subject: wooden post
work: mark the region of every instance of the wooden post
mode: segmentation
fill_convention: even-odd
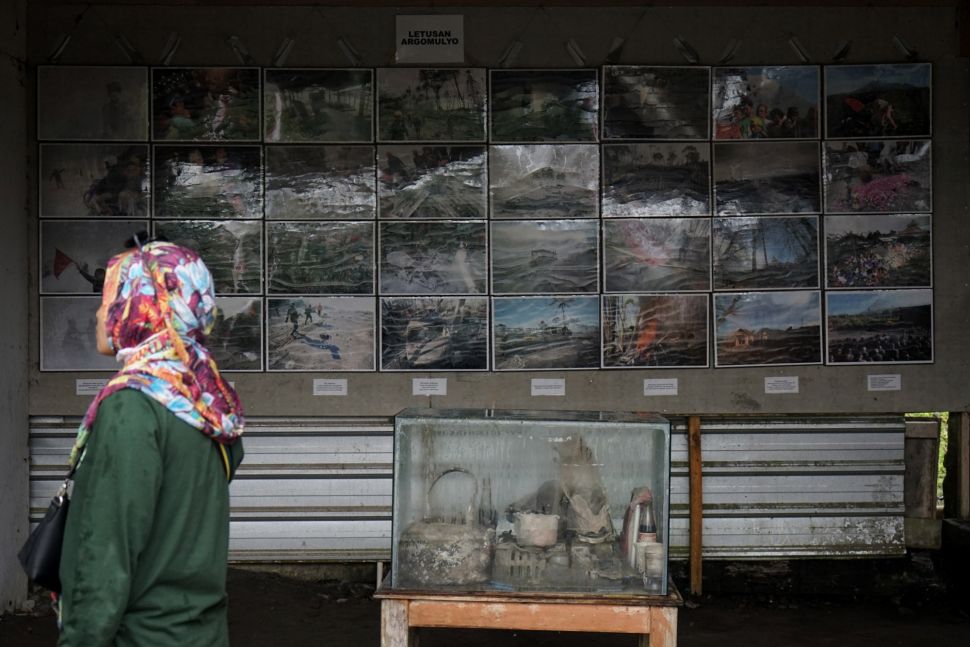
[[[690,416],[688,422],[689,485],[689,514],[690,518],[689,537],[690,592],[695,595],[700,595],[702,591],[703,502],[702,481],[701,433],[699,416]]]
[[[418,647],[417,630],[410,627],[409,618],[409,601],[384,599],[381,604],[381,647]]]
[[[640,635],[637,647],[677,647],[677,608],[651,608],[651,629],[649,635]]]
[[[951,412],[949,417],[948,434],[948,453],[953,452],[953,458],[947,461],[948,471],[947,480],[953,479],[955,485],[948,490],[947,495],[955,497],[954,505],[947,505],[948,509],[956,513],[957,517],[965,520],[970,519],[970,413],[964,412]],[[950,469],[955,472],[951,476]]]

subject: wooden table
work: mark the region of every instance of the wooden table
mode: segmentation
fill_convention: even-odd
[[[592,594],[571,594],[561,595],[539,594],[473,593],[451,594],[422,591],[392,590],[386,580],[373,596],[381,601],[381,647],[418,647],[418,627],[622,633],[639,635],[639,647],[675,647],[677,640],[677,614],[683,600],[671,580],[668,586],[668,595],[627,596]]]

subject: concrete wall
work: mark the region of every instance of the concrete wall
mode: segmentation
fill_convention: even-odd
[[[795,64],[801,62],[787,42],[794,32],[817,63],[826,63],[843,40],[854,41],[847,63],[900,62],[903,56],[891,40],[896,33],[919,51],[919,59],[934,63],[935,279],[936,361],[934,365],[606,371],[435,375],[448,378],[448,396],[430,398],[411,396],[413,374],[239,374],[232,376],[250,412],[261,415],[389,415],[406,406],[491,406],[508,408],[653,410],[672,413],[846,413],[970,409],[964,378],[970,374],[970,345],[964,343],[970,318],[970,288],[966,279],[970,256],[967,107],[970,96],[968,60],[960,57],[956,8],[943,6],[911,7],[760,8],[695,7],[534,8],[404,9],[401,13],[464,13],[468,64],[493,67],[514,37],[525,43],[515,67],[576,67],[562,43],[575,37],[593,67],[602,64],[614,35],[627,37],[621,63],[684,64],[671,39],[678,34],[698,50],[702,64],[714,64],[732,38],[743,42],[732,64]],[[83,5],[34,4],[30,12],[29,62],[42,62],[62,33],[75,32],[61,63],[128,64],[110,37],[114,31],[124,33],[150,64],[157,62],[169,33],[178,31],[182,40],[173,65],[235,65],[239,62],[224,40],[231,34],[239,35],[259,65],[268,65],[284,36],[297,39],[286,65],[320,67],[348,65],[335,41],[346,36],[362,52],[362,66],[391,66],[394,53],[394,10],[385,8],[93,6],[77,21]],[[74,396],[74,374],[37,373],[36,305],[31,316],[31,414],[81,414],[89,398]],[[348,397],[311,397],[313,377],[347,377]],[[678,397],[643,398],[642,379],[679,377]],[[565,377],[567,397],[531,397],[530,378]],[[902,377],[901,392],[867,392],[866,375],[898,372]],[[765,395],[764,377],[799,376],[799,395]]]

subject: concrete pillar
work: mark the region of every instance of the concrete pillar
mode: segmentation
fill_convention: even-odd
[[[28,101],[26,77],[26,0],[9,0],[0,4],[0,95],[3,99],[0,123],[0,232],[0,302],[3,306],[3,315],[0,319],[0,356],[2,363],[0,374],[0,613],[11,611],[25,599],[28,587],[15,554],[26,539],[28,527],[28,435],[27,410],[28,314],[28,268],[27,109]]]

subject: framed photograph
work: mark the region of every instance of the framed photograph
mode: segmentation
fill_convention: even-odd
[[[266,224],[267,235],[267,280],[269,292],[280,294],[374,294],[374,222],[270,222]]]
[[[217,319],[213,330],[205,344],[221,372],[234,371],[260,371],[262,367],[263,334],[262,299],[255,297],[217,297],[216,302],[218,309]]]
[[[714,219],[713,234],[713,269],[715,290],[781,289],[790,288],[819,288],[819,250],[818,216],[805,217],[731,217]]]
[[[490,130],[492,142],[597,141],[599,118],[599,101],[597,69],[560,69],[526,70],[496,69],[490,71],[491,78]]]
[[[600,341],[599,298],[595,296],[564,295],[557,297],[542,296],[532,297],[493,297],[493,368],[497,371],[526,370],[561,370],[599,368]]]
[[[40,297],[41,336],[40,341],[40,371],[116,371],[120,368],[114,357],[99,354],[96,345],[96,314],[102,299],[98,296],[56,297]]]
[[[826,288],[932,287],[932,244],[930,216],[914,214],[887,215],[825,216],[825,250]]]
[[[819,137],[819,119],[820,79],[819,66],[800,66],[714,67],[713,84],[713,102],[714,138],[718,140],[733,139],[810,139]]]
[[[487,247],[485,222],[449,221],[428,222],[380,222],[379,227],[380,273],[380,294],[424,295],[435,294],[483,294],[487,292]]]
[[[481,68],[379,68],[377,72],[378,88],[378,140],[384,142],[405,142],[414,141],[437,142],[484,142],[486,138],[485,125],[487,104],[486,87],[486,70]]]
[[[377,151],[379,210],[379,217],[384,219],[401,218],[487,218],[487,174],[486,151],[484,146],[405,146],[378,146]]]
[[[597,218],[599,211],[599,197],[600,155],[598,145],[529,145],[491,146],[489,152],[489,182],[492,218]]]
[[[829,213],[932,212],[932,144],[930,140],[857,140],[853,141],[827,141],[824,145],[824,177],[825,211]]]
[[[143,220],[49,220],[40,222],[40,293],[45,294],[55,293],[100,294],[104,284],[106,264],[111,257],[125,251],[125,244],[136,232],[148,230],[148,222]]]
[[[714,293],[715,349],[715,367],[811,364],[821,364],[821,312],[819,291]]]
[[[369,143],[373,141],[373,71],[369,69],[273,69],[264,69],[263,99],[265,116],[263,132],[265,142],[294,143],[320,142],[337,143]]]
[[[701,216],[709,216],[711,212],[711,149],[708,143],[659,143],[655,144],[608,144],[603,147],[602,217]]]
[[[265,218],[283,220],[373,219],[376,215],[376,167],[374,146],[317,146],[265,146]]]
[[[503,221],[491,223],[491,283],[493,293],[500,294],[592,293],[598,291],[599,233],[597,220],[562,220],[534,221]]]
[[[37,67],[37,140],[81,141],[86,140],[117,141],[146,141],[148,137],[148,69],[144,67],[124,66],[76,66],[42,65]]]
[[[149,148],[147,144],[40,144],[39,196],[39,213],[41,218],[114,218],[148,218],[150,194],[148,170]]]
[[[825,67],[826,137],[850,139],[868,137],[928,137],[932,136],[931,63],[901,63],[896,64],[848,65],[829,65]]]
[[[841,292],[827,293],[827,364],[871,364],[932,363],[934,359],[933,316],[933,294],[931,289],[911,290]]]
[[[267,370],[272,371],[375,371],[376,305],[374,297],[287,297],[267,299]]]
[[[255,67],[196,67],[192,68],[156,67],[152,69],[152,139],[174,141],[259,141],[261,133],[260,124],[260,69]]]
[[[736,142],[714,144],[714,187],[716,214],[721,215],[769,215],[820,212],[821,200],[819,146],[818,142]]]
[[[607,65],[603,68],[603,139],[708,140],[710,130],[708,97],[710,85],[710,68],[681,66],[631,66]]]
[[[709,366],[709,298],[707,294],[627,294],[623,295],[603,295],[602,300],[602,321],[603,335],[602,368],[685,368]]]
[[[263,196],[261,146],[196,145],[192,146],[154,146],[153,156],[154,215],[158,218],[225,218],[262,219]]]
[[[603,264],[605,292],[663,292],[708,291],[711,285],[710,255],[711,251],[711,220],[706,218],[653,218],[649,219],[619,219],[603,221]]]
[[[258,221],[218,221],[187,220],[183,221],[154,221],[155,234],[197,252],[212,274],[217,294],[258,294],[262,292],[262,223]]]
[[[488,370],[488,301],[487,297],[383,297],[381,301],[381,371],[419,370],[424,371],[455,371]]]

